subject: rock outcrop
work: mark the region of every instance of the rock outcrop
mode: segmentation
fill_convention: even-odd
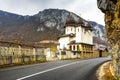
[[[105,13],[105,25],[106,23],[105,27],[106,25],[107,40],[110,45],[110,48],[112,49],[110,49],[113,56],[114,66],[116,64],[116,60],[119,60],[120,62],[120,0],[97,0],[98,8],[101,9],[102,12]]]

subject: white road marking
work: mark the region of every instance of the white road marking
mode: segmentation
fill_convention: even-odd
[[[36,73],[23,77],[16,79],[17,80],[22,80],[36,75],[48,72],[54,70],[67,66],[75,64],[80,62],[81,61],[76,61],[78,62],[75,62],[67,64],[53,68],[49,69]]]

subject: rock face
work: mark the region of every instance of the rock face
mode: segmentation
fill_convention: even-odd
[[[91,21],[90,22],[90,23],[94,30],[93,31],[93,36],[98,38],[104,41],[106,41],[105,28],[104,26],[95,22]]]
[[[105,21],[106,27],[105,25],[107,34],[107,39],[110,45],[112,54],[114,55],[112,56],[116,59],[117,57],[119,60],[120,56],[120,0],[97,0],[98,8],[101,9],[102,12],[105,13]]]

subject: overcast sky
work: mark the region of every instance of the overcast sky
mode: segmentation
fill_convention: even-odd
[[[36,14],[40,11],[41,11],[45,9],[54,8],[61,9],[65,9],[69,11],[73,12],[85,19],[88,20],[92,21],[96,21],[97,23],[105,25],[104,24],[104,15],[97,7],[97,0],[0,0],[0,10],[2,10],[18,14],[25,15],[32,15]]]

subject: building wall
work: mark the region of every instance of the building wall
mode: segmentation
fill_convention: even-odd
[[[65,29],[65,34],[71,34],[72,32],[74,35],[76,30],[74,26],[67,26]]]
[[[82,38],[82,33],[81,28],[82,30],[81,26],[77,27],[76,28],[76,36],[75,40],[76,38],[76,43],[80,43]]]
[[[65,49],[63,48],[69,49],[69,46],[68,45],[70,41],[70,38],[68,37],[63,37],[59,39],[59,44],[60,42],[59,49]]]
[[[31,55],[35,55],[34,50],[33,49],[35,48],[29,47],[22,47],[21,50],[21,55],[26,55],[27,56]]]
[[[93,42],[93,35],[92,31],[88,30],[85,30],[85,28],[82,28],[81,31],[82,32],[81,35],[81,41],[82,43],[91,44],[92,46]]]
[[[60,54],[60,59],[68,57],[68,55],[71,55],[69,57],[73,57],[73,55],[75,59],[76,57],[77,59],[78,55],[82,57],[85,58],[95,57],[92,55],[94,55],[93,52],[93,45],[92,47],[93,43],[93,34],[91,30],[85,30],[85,27],[77,26],[78,27],[72,26],[67,26],[65,30],[65,34],[71,34],[71,33],[75,34],[75,37],[61,37],[59,40],[59,42],[60,44],[58,49]],[[67,53],[69,51],[66,51],[66,54],[67,55],[62,55],[62,53],[60,53],[64,51],[64,47],[68,49],[67,50],[70,50],[68,54]],[[74,42],[70,44],[68,44],[72,41],[75,41],[75,44]],[[76,53],[77,55],[75,55]]]
[[[13,55],[21,55],[17,53],[19,53],[19,48],[17,47],[9,47],[8,50],[8,54]]]
[[[0,47],[0,54],[1,56],[10,55],[9,50],[8,52],[8,47],[2,47],[4,46]]]
[[[0,43],[0,65],[9,64],[13,64],[14,63],[15,64],[28,62],[37,61],[35,60],[39,61],[41,58],[45,60],[46,58],[44,52],[44,48],[39,48],[28,46],[24,46],[17,44],[15,45],[11,43]]]
[[[65,34],[71,34],[71,33],[75,34],[76,37],[74,38],[76,42],[76,43],[80,43],[80,42],[89,44],[93,44],[93,35],[92,31],[88,30],[85,30],[85,28],[80,26],[76,27],[72,26],[67,26],[65,30]],[[72,40],[71,39],[71,41],[72,41]]]
[[[57,60],[59,58],[55,57],[57,56],[55,52],[50,49],[52,48],[46,48],[45,50],[44,48],[45,57],[46,55],[46,60],[49,61]]]
[[[44,52],[44,48],[36,48],[35,50],[35,54],[38,55],[45,55]]]

